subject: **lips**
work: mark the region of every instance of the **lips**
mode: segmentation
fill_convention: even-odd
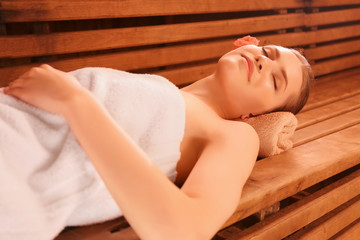
[[[241,56],[247,61],[244,61],[245,66],[248,73],[248,81],[250,81],[253,71],[254,67],[254,63],[253,65],[252,59],[251,61],[247,56],[243,55]]]

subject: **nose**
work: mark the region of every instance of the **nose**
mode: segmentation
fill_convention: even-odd
[[[269,65],[271,65],[272,60],[269,58],[263,55],[260,54],[255,57],[255,63],[258,71],[260,72],[266,67]]]

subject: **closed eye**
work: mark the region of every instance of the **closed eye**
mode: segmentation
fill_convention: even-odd
[[[276,79],[274,75],[273,76],[274,89],[277,90],[278,88],[276,81]]]
[[[268,57],[269,57],[267,52],[266,51],[264,47],[262,47],[262,50],[265,56]]]

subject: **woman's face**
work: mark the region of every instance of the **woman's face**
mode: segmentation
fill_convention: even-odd
[[[295,95],[299,94],[302,82],[302,72],[301,68],[302,64],[295,54],[289,49],[273,45],[268,45],[263,47],[259,47],[254,45],[247,45],[229,52],[221,57],[218,63],[215,75],[223,89],[226,99],[229,103],[233,111],[237,112],[241,115],[251,114],[255,115],[269,112],[285,104],[289,97]]]

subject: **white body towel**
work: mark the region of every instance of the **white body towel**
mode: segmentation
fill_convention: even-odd
[[[6,95],[1,92],[0,97],[0,239],[48,240],[53,238],[65,227],[71,225],[81,225],[104,221],[120,216],[121,212],[113,200],[84,152],[69,129],[65,119],[61,116],[48,113]],[[173,181],[176,176],[176,164],[180,156],[180,143],[183,137],[185,122],[185,108],[183,100],[178,88],[167,80],[159,76],[144,74],[135,74],[104,68],[85,68],[73,72],[83,86],[89,89],[105,107],[111,115],[127,133],[145,152],[156,165]]]

